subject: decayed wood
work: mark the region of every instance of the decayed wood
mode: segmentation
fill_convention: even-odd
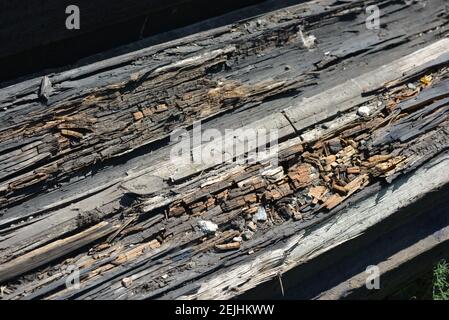
[[[449,226],[440,228],[432,234],[402,250],[397,252],[378,264],[379,270],[382,278],[385,278],[387,273],[392,273],[399,270],[402,265],[411,264],[414,260],[419,258],[432,250],[437,251],[438,247],[447,247],[449,240]],[[315,298],[323,300],[333,300],[346,298],[358,290],[363,291],[366,287],[367,272],[363,272],[353,276],[345,281],[330,289],[321,293],[321,294]],[[413,274],[419,274],[425,267],[429,267],[429,264],[421,266],[416,262],[413,266]],[[381,291],[386,291],[381,293],[373,290],[372,295],[387,296],[389,292],[391,293],[392,288],[387,291],[383,287]],[[406,279],[408,278],[405,273],[401,276]],[[399,285],[401,283],[400,279],[395,279]],[[391,285],[387,283],[383,286]],[[435,259],[434,262],[439,260]]]
[[[46,263],[54,260],[88,244],[111,233],[117,228],[109,226],[108,222],[104,221],[86,230],[67,238],[56,241],[23,255],[0,266],[0,278],[7,279],[24,273]]]
[[[232,215],[233,210],[236,208],[235,205],[231,205],[231,203],[235,203],[237,207],[246,206],[249,202],[250,206],[249,209],[251,209],[251,205],[253,201],[257,201],[258,197],[257,196],[253,198],[248,196],[247,192],[251,192],[253,189],[249,189],[248,191],[242,193],[240,190],[236,197],[238,198],[227,200],[226,199],[221,208],[225,211],[229,211]],[[356,156],[358,154],[350,144],[346,147],[341,149],[334,157],[328,156],[326,157],[326,161],[331,160],[346,165],[345,161],[348,161],[352,156]],[[360,188],[366,179],[367,175],[362,173],[359,177],[354,179],[343,187],[343,194],[352,193]],[[366,167],[368,169],[373,168],[370,163],[374,163],[375,169],[380,164],[391,161],[391,156],[373,156],[367,159],[367,164],[361,163],[362,167]],[[282,193],[279,188],[273,189],[277,192],[269,191],[266,184],[260,185],[268,190],[264,194],[263,192],[263,197],[267,197],[271,200],[279,200],[291,194],[291,192],[287,190],[287,193]],[[214,244],[218,241],[226,241],[226,239],[231,240],[233,236],[223,237],[223,240],[218,239],[213,241],[211,244],[221,251],[223,250],[227,251],[229,249],[236,249],[240,248],[240,245],[236,245],[233,241],[227,245],[221,244]],[[198,195],[196,196],[187,196],[188,200],[184,200],[184,203],[192,207],[191,203],[202,199],[204,195]],[[307,180],[303,180],[303,184],[299,186],[300,189],[311,185],[313,181],[311,178]],[[278,170],[269,170],[266,174],[267,177],[272,177],[277,175]],[[315,203],[316,205],[320,201],[325,204],[327,200],[322,199],[323,191],[320,191],[318,196],[320,199]],[[302,157],[307,161],[307,159],[313,159],[313,156],[303,153]],[[168,236],[176,237],[176,229],[170,228],[166,229],[174,232]],[[283,176],[281,175],[271,181],[278,182],[282,182]],[[310,188],[309,194],[315,195],[317,198],[316,192],[316,188]],[[284,211],[278,206],[278,211],[285,216]],[[338,197],[340,202],[344,200],[344,195]],[[248,227],[254,231],[258,230],[254,227],[250,227],[248,223]],[[397,165],[396,162],[390,170],[394,170]],[[278,203],[282,206],[289,203],[284,203],[281,201]],[[207,213],[202,216],[204,218],[209,218]],[[380,173],[376,172],[370,173],[377,176]],[[207,192],[203,192],[206,196],[211,193],[206,191]],[[216,200],[210,202],[213,207]],[[311,174],[313,166],[309,165]],[[219,222],[218,216],[214,222]],[[303,220],[306,217],[302,217],[297,220]],[[378,121],[370,120],[374,123],[378,123]],[[388,174],[388,172],[383,172],[384,176]],[[125,226],[129,224],[129,222],[125,222]],[[305,211],[304,215],[307,216],[307,211]],[[213,184],[206,187],[207,188],[213,186]],[[259,171],[252,171],[256,174]],[[232,191],[229,191],[228,194],[232,194]],[[290,203],[290,208],[294,210]],[[227,218],[224,222],[228,223]],[[237,178],[236,181],[242,180]],[[131,288],[132,284],[127,287]],[[426,120],[421,118],[421,121]],[[340,190],[337,190],[339,195]],[[241,201],[236,201],[241,198]],[[296,175],[292,177],[295,179]],[[346,158],[350,155],[350,158]],[[295,170],[295,167],[291,167]],[[282,169],[279,173],[282,173]],[[263,172],[261,176],[264,176]],[[182,231],[187,229],[181,229]],[[370,126],[365,126],[368,128]],[[328,141],[333,141],[332,139]],[[205,250],[202,249],[198,251]],[[288,190],[290,190],[289,186]],[[332,198],[331,196],[328,198]],[[297,216],[295,213],[295,217]]]
[[[115,60],[48,77],[53,87],[45,102],[34,93],[42,82],[33,81],[2,90],[0,96],[7,110],[1,120],[2,203],[6,210],[0,220],[0,262],[5,271],[0,276],[10,293],[6,298],[162,298],[231,297],[262,282],[310,258],[310,252],[325,252],[396,211],[395,199],[410,201],[418,195],[433,190],[431,185],[401,195],[412,183],[401,184],[406,173],[410,182],[421,171],[414,171],[449,147],[447,86],[448,38],[438,39],[447,20],[440,15],[444,6],[438,1],[423,9],[423,14],[436,16],[430,27],[417,18],[411,24],[407,13],[415,7],[397,7],[396,2],[385,1],[385,19],[407,21],[403,27],[409,33],[400,40],[394,30],[383,41],[378,34],[355,46],[348,35],[335,38],[324,36],[335,27],[325,23],[345,14],[363,22],[365,1],[338,3],[326,11],[324,6],[334,1],[314,1],[314,9],[307,3],[259,17],[239,24],[153,48]],[[206,119],[205,128],[276,128],[280,131],[279,166],[269,168],[269,158],[256,164],[180,165],[168,159],[173,144],[159,146],[173,129],[187,126],[198,119]],[[348,202],[366,192],[379,190],[379,183],[385,180],[399,188],[384,202],[389,210],[359,212],[343,210]],[[65,287],[63,266],[74,264],[80,269],[81,289],[73,291]],[[307,24],[310,33],[322,39],[314,50],[305,47],[297,31]],[[79,236],[98,223],[108,223],[109,231],[94,238]],[[368,36],[367,30],[342,20],[336,26],[358,31],[362,39]],[[360,66],[368,56],[372,59],[365,72],[344,69],[345,62]],[[336,51],[333,60],[318,65],[327,49]],[[339,226],[328,242],[315,240],[332,235],[322,233],[332,225]],[[368,117],[359,116],[357,110],[362,104],[372,112]],[[305,60],[286,69],[285,61],[294,62],[299,53]],[[433,30],[418,40],[413,36],[420,30]],[[351,221],[367,221],[355,229],[347,228]],[[349,46],[350,53],[337,52],[342,42]],[[439,166],[434,162],[428,169],[433,176]],[[447,175],[439,175],[438,185],[446,183]],[[299,92],[307,87],[311,93],[306,96]],[[24,118],[24,109],[32,113]],[[307,241],[301,238],[310,231]],[[29,257],[37,262],[30,266]],[[108,71],[100,71],[108,63]],[[261,269],[252,263],[258,260]]]
[[[32,61],[24,61],[20,66],[16,66],[16,73],[31,69],[36,70],[33,64],[41,64],[46,54],[51,52],[53,61],[48,63],[53,66],[60,64],[60,60],[69,63],[76,61],[81,56],[95,53],[100,49],[140,39],[146,36],[179,27],[179,20],[182,19],[182,23],[189,23],[236,9],[258,3],[266,2],[262,5],[271,5],[266,1],[250,0],[238,1],[234,0],[228,1],[227,5],[217,5],[211,8],[206,1],[200,0],[185,1],[179,0],[171,0],[167,1],[153,0],[144,2],[135,0],[119,1],[107,1],[101,0],[94,3],[86,0],[79,0],[75,3],[65,0],[51,0],[44,3],[33,0],[29,0],[26,11],[14,1],[4,0],[1,5],[0,18],[0,40],[3,44],[0,50],[0,60],[3,67],[7,67],[7,72],[14,76],[13,69],[8,67],[7,62],[16,61],[20,58],[28,58]],[[80,9],[80,28],[76,29],[66,27],[66,20],[73,23],[73,4]],[[84,44],[84,49],[79,47]]]
[[[276,277],[279,273],[283,273],[296,266],[302,264],[327,251],[359,235],[396,212],[400,208],[404,207],[413,202],[415,197],[422,197],[425,193],[435,191],[449,182],[449,176],[440,174],[448,164],[449,159],[447,155],[435,161],[435,165],[431,164],[426,166],[409,177],[407,183],[400,179],[387,187],[380,202],[376,193],[370,195],[366,194],[361,201],[357,201],[354,207],[350,206],[334,216],[325,224],[316,226],[309,231],[294,235],[292,231],[292,237],[285,243],[271,250],[244,264],[240,264],[232,270],[217,276],[213,276],[192,294],[185,294],[184,299],[204,299],[229,298],[236,294],[229,290],[223,290],[223,288],[230,287],[243,292],[263,282]],[[430,175],[433,179],[427,179]],[[363,283],[364,285],[366,278],[366,274]]]

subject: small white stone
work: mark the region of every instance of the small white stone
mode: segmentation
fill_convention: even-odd
[[[257,221],[266,221],[267,219],[267,214],[265,208],[262,206],[261,205],[258,209],[257,216]]]
[[[358,109],[358,115],[362,117],[369,117],[371,113],[371,112],[370,108],[366,106],[363,106]]]
[[[202,232],[206,234],[214,234],[218,229],[218,225],[210,221],[200,220],[198,223],[199,226]]]
[[[243,241],[242,237],[238,236],[240,237],[235,237],[233,238],[233,242],[242,242]]]

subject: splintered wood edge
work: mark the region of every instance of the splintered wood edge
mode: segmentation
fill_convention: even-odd
[[[27,253],[0,266],[0,279],[9,279],[33,269],[48,261],[50,261],[63,256],[69,251],[69,252],[76,248],[79,248],[111,233],[118,229],[118,226],[114,226],[107,222],[103,221],[92,227],[69,237],[52,242],[44,246]]]
[[[442,154],[412,174],[399,178],[383,190],[384,194],[379,202],[378,194],[370,195],[349,208],[342,210],[322,224],[313,227],[305,234],[304,232],[292,237],[281,247],[259,255],[250,262],[241,264],[228,271],[203,281],[196,293],[181,296],[179,299],[230,299],[296,267],[307,262],[340,245],[363,234],[371,227],[385,220],[403,208],[415,202],[426,194],[440,188],[449,183],[449,173],[446,169],[449,164],[449,154]]]

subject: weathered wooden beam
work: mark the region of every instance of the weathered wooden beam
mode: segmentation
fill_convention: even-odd
[[[25,82],[0,90],[0,100],[6,109],[0,118],[0,174],[3,215],[0,219],[0,264],[7,270],[0,278],[10,292],[6,298],[90,299],[203,298],[233,297],[344,243],[395,213],[402,203],[410,202],[446,183],[447,175],[441,174],[442,162],[434,160],[449,147],[447,85],[449,56],[444,1],[436,1],[425,7],[399,5],[394,1],[383,1],[383,20],[397,22],[399,27],[377,32],[365,28],[365,7],[370,1],[341,2],[328,0],[302,4],[242,22],[76,69]],[[279,129],[278,166],[270,167],[270,155],[256,163],[183,164],[169,159],[176,142],[168,142],[171,131],[180,127],[191,131],[193,122],[203,121],[203,130],[214,128],[221,132],[231,128]],[[65,247],[61,242],[103,221],[114,227],[109,237]],[[80,290],[65,288],[63,265],[72,264],[80,269]],[[227,141],[223,138],[194,147],[192,153]],[[416,189],[423,167],[433,178]],[[304,34],[317,36],[314,49],[304,44]],[[374,207],[372,202],[385,192],[385,201]],[[26,267],[28,259],[37,253],[38,263]],[[58,255],[40,255],[49,245]],[[19,272],[11,273],[11,265],[20,265]],[[431,25],[419,18],[432,17]],[[349,209],[348,204],[358,205],[358,210]],[[410,12],[416,11],[418,17],[411,19]],[[336,37],[335,30],[345,30]]]
[[[48,244],[1,265],[0,268],[0,278],[4,280],[10,279],[34,269],[47,263],[55,260],[82,247],[111,233],[119,228],[110,225],[104,221],[88,229],[67,238],[55,241]]]

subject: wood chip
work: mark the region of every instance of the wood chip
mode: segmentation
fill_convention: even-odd
[[[223,244],[219,244],[215,245],[215,248],[218,250],[223,251],[236,250],[240,249],[240,242],[230,242],[232,243]]]
[[[132,261],[140,256],[145,252],[148,250],[152,250],[156,249],[160,247],[160,242],[156,240],[152,240],[152,241],[137,246],[119,255],[112,263],[115,265],[120,265],[126,262]]]
[[[310,185],[313,179],[312,176],[312,168],[311,164],[303,163],[298,166],[293,168],[292,169],[289,174],[289,176],[293,183],[295,188],[297,189],[304,188]]]
[[[160,113],[166,111],[168,108],[169,107],[165,104],[161,104],[157,106],[156,105],[154,112],[156,113]]]
[[[332,188],[337,192],[344,195],[348,192],[347,191],[345,187],[339,185],[334,181],[332,185]]]
[[[123,278],[121,282],[123,286],[123,287],[128,288],[132,285],[133,281],[132,278],[126,277],[127,278]]]
[[[186,213],[186,212],[183,206],[179,205],[177,205],[175,206],[170,208],[169,211],[169,216],[178,217]]]
[[[329,155],[329,156],[325,158],[326,165],[327,164],[329,165],[335,162],[337,158],[336,155]]]
[[[383,173],[384,173],[393,169],[399,164],[405,160],[407,158],[404,156],[397,156],[385,162],[377,164],[375,168],[379,171]]]
[[[368,167],[369,165],[373,166],[377,164],[388,160],[392,158],[392,156],[390,155],[376,155],[371,157],[367,160],[368,162]]]

